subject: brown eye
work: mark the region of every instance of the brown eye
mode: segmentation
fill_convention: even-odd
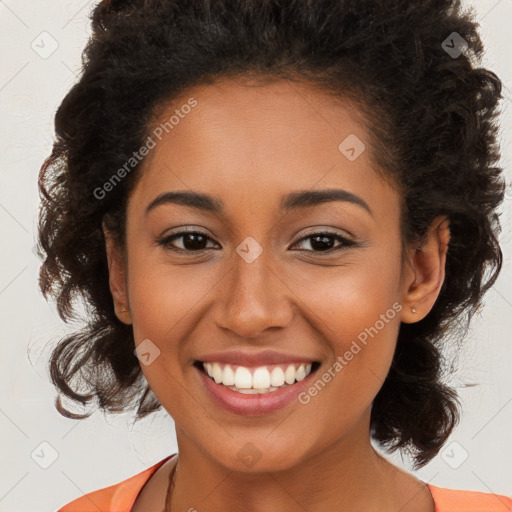
[[[199,252],[211,248],[207,246],[208,241],[213,241],[209,236],[199,231],[181,231],[181,232],[170,235],[158,241],[159,245],[163,246],[164,248],[179,252]],[[176,247],[173,242],[182,238],[181,247]]]
[[[356,245],[357,244],[353,241],[336,233],[324,232],[319,233],[314,233],[301,238],[295,245],[304,241],[309,241],[311,249],[305,249],[310,252],[333,252],[343,248]],[[342,242],[337,246],[332,247],[336,241]]]

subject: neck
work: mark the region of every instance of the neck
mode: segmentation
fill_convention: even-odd
[[[381,511],[396,510],[397,499],[396,479],[404,473],[375,452],[368,436],[359,435],[354,428],[353,433],[322,448],[315,447],[314,453],[305,453],[299,462],[279,471],[257,471],[254,467],[247,471],[236,471],[220,463],[201,450],[177,427],[179,454],[179,470],[175,475],[173,492],[169,510],[207,510],[211,512],[223,512],[227,510],[243,510],[249,512],[260,512],[264,510],[279,510],[283,512],[294,512],[301,508],[310,512],[318,512],[328,510],[377,510]]]

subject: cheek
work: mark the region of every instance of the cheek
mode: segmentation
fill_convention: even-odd
[[[207,300],[208,292],[214,286],[215,280],[210,272],[198,272],[194,265],[185,265],[174,269],[169,265],[155,264],[132,269],[129,282],[130,306],[133,312],[132,316],[136,340],[153,337],[159,340],[171,343],[181,338],[190,327],[188,318],[194,318],[201,306],[201,301]]]
[[[385,379],[392,361],[400,324],[400,313],[402,306],[399,301],[397,282],[399,275],[399,267],[383,260],[381,264],[374,263],[366,265],[351,263],[343,267],[313,270],[313,267],[294,280],[293,287],[294,295],[298,297],[304,305],[301,312],[309,328],[320,333],[327,351],[331,353],[324,381],[332,382],[338,396],[343,396],[345,400],[361,402],[370,401],[380,388]]]
[[[363,288],[357,287],[332,295],[328,301],[312,294],[309,302],[315,309],[315,314],[310,317],[313,327],[320,332],[331,355],[300,398],[301,402],[308,405],[311,416],[324,418],[325,430],[337,434],[347,430],[368,409],[384,383],[393,359],[400,324],[399,315],[402,306],[398,301],[392,302],[391,298],[385,294],[373,293],[367,294]],[[339,411],[333,416],[333,410]]]
[[[345,259],[343,264],[335,267],[304,266],[300,272],[287,271],[282,273],[283,281],[287,282],[298,302],[304,305],[301,312],[308,320],[323,327],[327,338],[332,340],[332,346],[337,346],[336,340],[343,346],[347,339],[354,338],[372,326],[385,314],[389,323],[400,324],[396,311],[400,306],[391,307],[401,298],[397,284],[400,276],[399,266],[390,261],[386,261],[384,257],[379,261],[378,255],[370,255],[368,250],[359,260],[354,257]],[[386,332],[385,336],[393,335]],[[382,326],[379,321],[379,331]]]
[[[187,356],[187,345],[180,342],[190,338],[196,325],[198,310],[201,306],[201,301],[211,286],[205,287],[205,279],[199,280],[191,265],[172,270],[169,265],[153,264],[131,267],[129,282],[130,306],[132,313],[133,329],[136,346],[144,347],[145,340],[150,340],[158,349],[158,356],[148,365],[143,364],[142,357],[140,366],[149,385],[169,414],[183,419],[194,410],[192,398],[183,385]]]

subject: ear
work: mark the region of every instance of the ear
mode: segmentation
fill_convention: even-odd
[[[426,316],[435,304],[445,278],[445,270],[446,256],[450,239],[449,221],[447,216],[442,215],[435,218],[431,224],[423,244],[411,250],[410,258],[412,269],[404,283],[403,309],[401,319],[404,323],[413,323],[422,319]],[[411,310],[416,309],[416,314]]]
[[[126,272],[125,263],[121,248],[119,247],[114,235],[108,229],[103,222],[102,227],[106,243],[106,250],[109,273],[109,286],[113,298],[115,311],[116,315],[120,321],[126,324],[131,324],[131,319],[128,300],[126,282]]]

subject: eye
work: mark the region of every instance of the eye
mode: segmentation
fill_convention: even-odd
[[[213,241],[210,237],[201,231],[193,230],[185,230],[174,234],[167,236],[162,239],[157,241],[157,243],[167,249],[179,252],[199,252],[212,248],[206,246],[208,241]],[[174,241],[182,238],[181,247],[176,247],[173,243]]]
[[[333,252],[348,247],[356,245],[356,242],[336,233],[328,232],[317,232],[303,237],[294,244],[294,246],[304,241],[308,241],[313,250],[305,249],[309,252]],[[333,241],[336,240],[342,243],[337,246],[333,247]]]
[[[167,249],[177,252],[200,252],[214,247],[207,247],[208,241],[214,242],[206,233],[196,230],[184,230],[165,237],[157,241],[157,243]],[[309,252],[333,252],[351,246],[358,245],[354,241],[337,233],[327,232],[316,232],[303,237],[296,242],[292,247],[304,242],[309,242],[311,249],[304,249]],[[178,247],[173,243],[181,238],[181,247]],[[338,245],[333,247],[335,241],[341,242]]]

